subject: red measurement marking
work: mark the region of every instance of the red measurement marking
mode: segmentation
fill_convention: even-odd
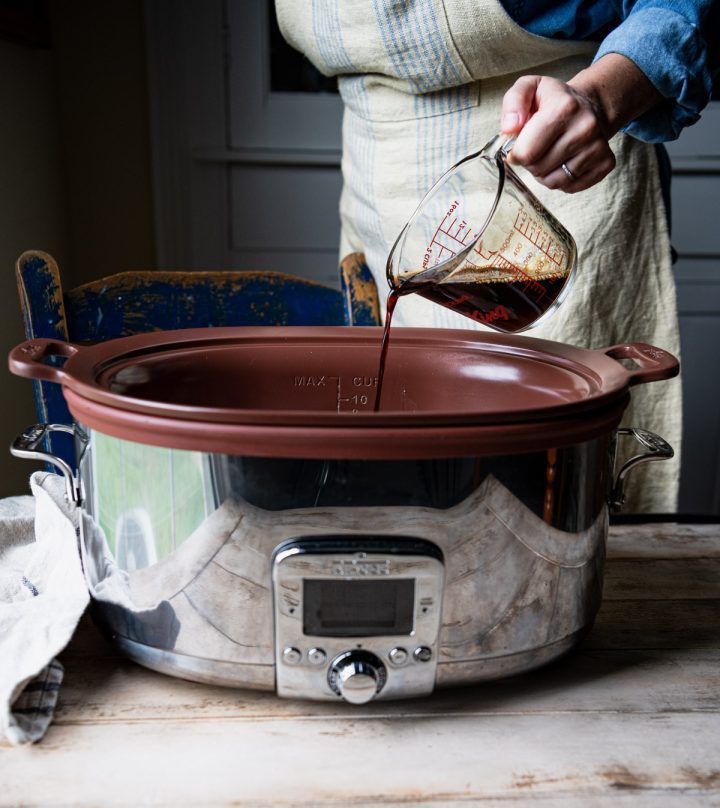
[[[548,259],[558,266],[561,266],[564,253],[561,245],[548,234],[543,228],[538,226],[538,221],[528,215],[524,208],[519,208],[514,226],[515,230],[526,238],[531,243],[547,256]]]
[[[477,254],[483,259],[486,264],[493,259],[493,257],[497,255],[497,251],[484,251],[484,242],[481,240],[473,251],[473,253]],[[472,265],[478,267],[479,265],[473,263]]]
[[[545,287],[539,282],[533,278],[519,267],[506,259],[502,256],[498,256],[493,260],[492,265],[508,271],[514,275],[516,280],[524,282],[523,292],[533,291],[536,294],[539,301],[546,293]]]
[[[489,312],[483,312],[476,310],[471,314],[472,318],[480,322],[489,323],[501,319],[507,321],[511,320],[506,308],[502,305],[499,305]]]
[[[454,220],[447,228],[443,227],[444,222],[439,226],[435,233],[431,244],[437,243],[441,246],[445,246],[438,241],[438,237],[441,235],[463,248],[469,243],[472,234],[470,230],[466,230],[462,238],[458,237],[462,234],[462,231],[466,224],[465,222],[461,222],[455,233],[451,230],[457,220]]]
[[[524,282],[523,289],[524,293],[532,292],[538,301],[544,297],[547,291],[542,284],[520,268],[501,255],[492,252],[485,256],[480,249],[475,250],[481,257],[485,258],[485,262],[481,264],[474,263],[468,259],[466,264],[482,272],[495,268],[508,272],[511,276],[507,282]]]
[[[467,302],[472,300],[472,296],[469,294],[463,294],[457,298],[448,302],[447,305],[450,309],[461,305]]]
[[[479,322],[488,323],[502,319],[508,321],[511,319],[505,306],[501,304],[488,312],[484,312],[478,309],[474,309],[468,314],[471,318]],[[473,300],[472,294],[463,294],[453,300],[449,300],[444,304],[449,308],[455,308]]]
[[[472,242],[476,237],[472,230],[467,227],[467,221],[456,216],[451,219],[454,212],[459,206],[458,202],[454,201],[446,215],[438,227],[427,247],[423,262],[423,268],[427,268],[431,257],[434,255],[436,264],[453,257]],[[433,248],[438,248],[435,252]]]
[[[455,256],[477,238],[477,234],[467,226],[467,220],[452,216],[459,206],[458,202],[454,201],[445,217],[438,227],[427,247],[422,264],[423,269],[429,268],[431,257],[436,265]],[[554,264],[559,267],[563,264],[565,254],[561,244],[550,236],[548,232],[522,207],[518,211],[514,225],[514,229],[540,251]],[[483,252],[483,242],[474,251],[487,263],[482,267],[467,258],[467,265],[480,269],[487,269],[489,260],[495,266],[509,270],[518,278],[526,281],[526,291],[531,289],[537,293],[544,294],[544,288],[518,267],[492,251]]]

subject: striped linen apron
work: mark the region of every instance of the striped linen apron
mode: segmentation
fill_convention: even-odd
[[[589,64],[596,47],[593,43],[550,39],[526,32],[510,18],[497,0],[275,0],[279,24],[285,38],[326,75],[337,75],[344,104],[340,255],[362,251],[381,291],[386,288],[385,265],[392,243],[426,191],[447,168],[488,141],[498,131],[503,94],[521,74],[540,74],[567,80]],[[668,230],[654,147],[620,133],[610,141],[618,166],[601,184],[575,195],[548,190],[519,168],[529,188],[573,235],[578,245],[578,270],[572,291],[554,315],[529,335],[596,349],[628,341],[648,342],[679,355],[679,334]],[[681,424],[681,392],[679,379],[637,387],[623,422],[657,432],[675,447],[676,459],[639,468],[630,475],[626,512],[673,512],[677,502]],[[481,324],[412,294],[399,302],[393,325],[483,329]]]

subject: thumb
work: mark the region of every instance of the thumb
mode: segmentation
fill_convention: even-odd
[[[501,114],[501,129],[503,133],[516,134],[521,130],[529,118],[533,109],[537,89],[541,79],[541,76],[523,76],[515,82],[505,94],[503,98]]]

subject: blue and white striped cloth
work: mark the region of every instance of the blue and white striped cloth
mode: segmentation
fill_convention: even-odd
[[[43,738],[54,716],[60,688],[64,674],[64,667],[56,658],[27,684],[11,707],[11,719],[13,724],[11,728],[6,729],[6,735],[12,743],[35,742]]]
[[[56,658],[70,640],[89,600],[79,557],[76,513],[65,501],[63,480],[56,475],[38,471],[31,479],[32,496],[11,497],[0,501],[0,730],[11,744],[36,742],[44,736],[54,716],[64,672],[63,666]]]

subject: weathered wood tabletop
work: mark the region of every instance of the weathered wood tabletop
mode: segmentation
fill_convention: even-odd
[[[280,700],[269,694],[210,687],[161,676],[122,659],[85,620],[62,657],[66,670],[58,714],[45,739],[38,746],[0,749],[0,804],[5,805],[323,805],[413,805],[458,806],[480,801],[489,806],[529,804],[572,806],[720,806],[720,525],[647,525],[611,528],[603,606],[592,632],[578,649],[544,669],[520,677],[469,688],[439,691],[427,699],[361,706]]]

